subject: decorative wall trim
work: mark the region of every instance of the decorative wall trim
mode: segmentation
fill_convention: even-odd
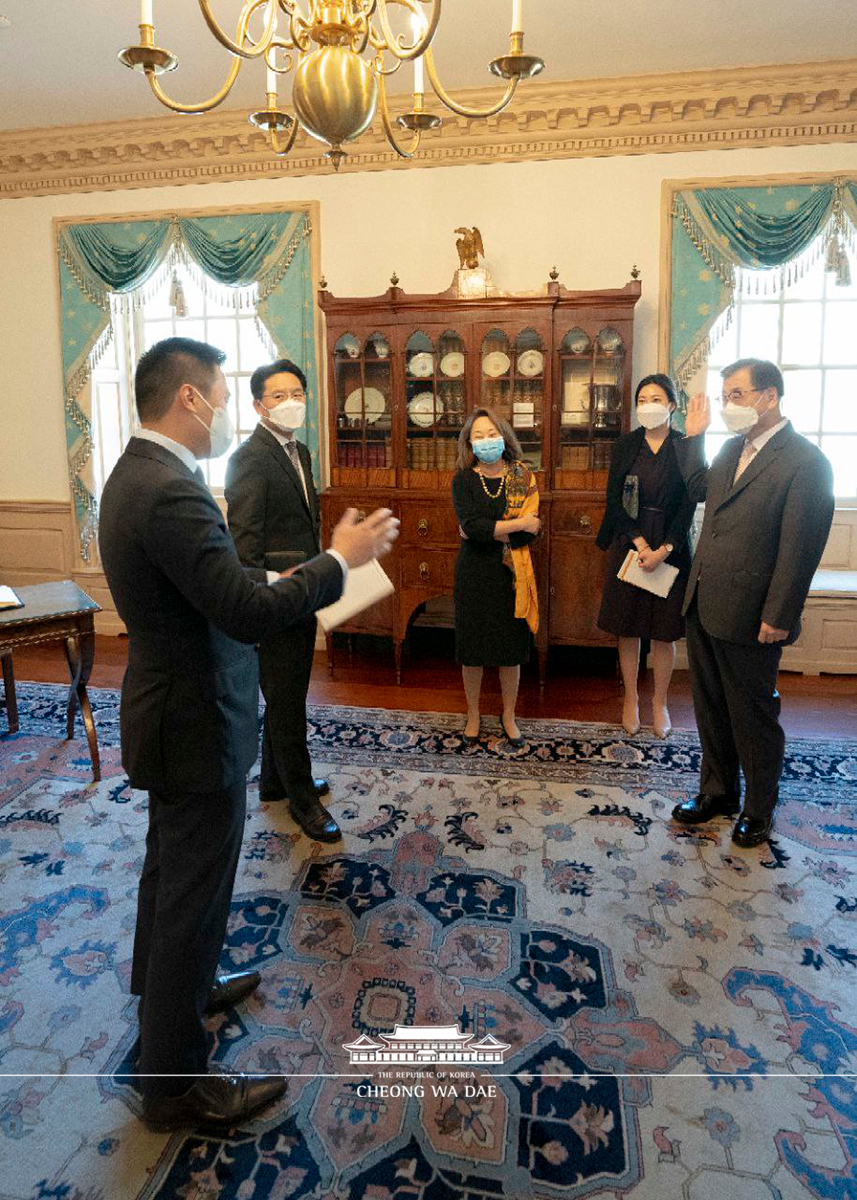
[[[118,635],[126,629],[118,616],[102,570],[96,566],[85,566],[78,556],[76,530],[70,502],[0,500],[0,582],[14,587],[66,579],[71,579],[97,602],[104,610],[95,617],[96,633]]]
[[[379,126],[354,144],[341,170],[349,172],[511,161],[857,141],[857,59],[848,59],[582,81],[530,82],[521,87],[512,108],[485,122],[445,115],[441,129],[425,137],[419,155],[409,163],[394,156]],[[0,198],[331,173],[320,144],[303,134],[287,160],[273,157],[261,133],[248,124],[246,112],[233,110],[192,117],[161,114],[123,122],[0,132]],[[497,90],[479,88],[463,94],[469,103],[485,103]],[[394,114],[405,109],[404,98],[392,104]]]

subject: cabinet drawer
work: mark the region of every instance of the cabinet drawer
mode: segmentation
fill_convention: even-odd
[[[551,513],[551,531],[553,535],[595,538],[604,515],[604,503],[600,500],[582,498],[579,502],[562,500],[553,502]]]
[[[442,588],[451,590],[453,584],[455,563],[457,556],[457,550],[443,550],[423,549],[419,547],[404,547],[402,553],[402,587],[428,587],[432,589]]]
[[[418,505],[402,505],[400,538],[406,545],[435,544],[447,544],[457,549],[460,541],[457,518],[454,510],[450,504],[424,502]]]

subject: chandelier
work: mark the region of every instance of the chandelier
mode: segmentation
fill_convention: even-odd
[[[542,59],[523,53],[523,0],[513,0],[509,52],[490,61],[489,70],[508,82],[500,99],[484,108],[469,108],[448,94],[438,78],[431,46],[441,18],[442,0],[244,0],[233,38],[223,29],[214,16],[210,0],[198,0],[201,13],[212,34],[233,57],[223,86],[209,98],[195,104],[178,103],[165,94],[157,77],[177,67],[177,56],[155,44],[153,0],[140,0],[140,43],[125,48],[119,56],[124,65],[144,73],[156,98],[172,111],[188,114],[209,112],[229,96],[244,60],[264,60],[266,70],[265,107],[249,116],[252,123],[266,132],[273,152],[284,157],[291,151],[300,128],[330,147],[325,153],[337,171],[346,153],[342,146],[369,129],[378,109],[389,145],[400,157],[409,158],[417,151],[423,131],[439,128],[442,118],[424,110],[426,74],[436,97],[453,113],[470,118],[488,118],[508,107],[521,79],[535,75],[545,67]],[[413,107],[392,122],[387,101],[386,80],[408,62],[413,62]],[[279,77],[291,74],[293,116],[279,105]],[[404,145],[399,130],[412,135]]]

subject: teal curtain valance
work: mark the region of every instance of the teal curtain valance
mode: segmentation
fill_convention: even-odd
[[[702,188],[677,192],[672,200],[672,249],[669,369],[683,389],[710,355],[712,330],[732,303],[738,269],[766,271],[789,264],[789,271],[797,276],[826,251],[829,269],[839,269],[842,279],[848,274],[844,243],[853,241],[857,212],[857,184],[835,178],[827,183],[724,188]]]
[[[203,289],[211,291],[212,282],[238,306],[254,305],[279,355],[290,358],[304,366],[309,388],[306,439],[318,471],[319,422],[314,303],[310,245],[312,226],[308,213],[300,210],[192,218],[174,217],[148,221],[86,223],[62,226],[57,234],[62,310],[64,400],[70,478],[82,556],[88,562],[98,517],[91,472],[92,437],[89,383],[92,370],[113,336],[112,313],[118,301],[128,309],[139,306],[172,275],[176,279],[179,266],[188,270]]]

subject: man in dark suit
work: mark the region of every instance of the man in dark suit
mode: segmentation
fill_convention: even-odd
[[[295,439],[294,431],[303,425],[306,413],[306,377],[298,366],[285,358],[256,370],[249,381],[255,408],[260,420],[251,437],[241,444],[228,461],[225,488],[228,524],[241,560],[248,567],[285,570],[320,553],[320,513],[308,447]],[[266,702],[259,788],[260,799],[266,802],[288,800],[290,813],[310,838],[330,843],[342,837],[339,826],[319,798],[330,790],[326,781],[313,778],[306,734],[306,703],[315,645],[316,619],[313,614],[282,633],[264,640],[259,647],[260,682]]]
[[[675,807],[673,818],[690,826],[719,814],[739,815],[731,839],[742,848],[762,844],[770,834],[786,742],[779,722],[780,700],[776,687],[782,648],[799,637],[803,605],[826,543],[835,509],[829,460],[782,416],[783,376],[775,363],[745,358],[722,370],[725,423],[737,436],[727,441],[708,469],[705,464],[703,435],[710,422],[710,405],[704,395],[694,396],[687,407],[686,439],[675,447],[691,498],[705,503],[705,517],[686,592],[687,644],[695,712],[703,754],[699,795]],[[745,781],[743,810],[740,803],[739,765]]]
[[[175,337],[152,347],[139,362],[134,383],[141,429],[129,442],[103,489],[99,535],[103,566],[118,612],[128,629],[128,667],[123,683],[120,716],[122,760],[132,786],[149,791],[149,825],[139,895],[130,990],[140,996],[140,1068],[145,1120],[155,1129],[201,1124],[231,1126],[283,1094],[282,1079],[206,1075],[207,1041],[201,1016],[235,1004],[260,982],[257,972],[215,979],[226,928],[245,817],[246,775],[257,754],[258,671],[253,643],[276,634],[340,597],[347,570],[385,552],[397,533],[385,509],[358,525],[353,510],[333,533],[331,550],[310,560],[292,577],[267,583],[263,572],[248,572],[241,565],[219,509],[204,482],[196,460],[225,452],[233,440],[222,352],[203,343]]]

